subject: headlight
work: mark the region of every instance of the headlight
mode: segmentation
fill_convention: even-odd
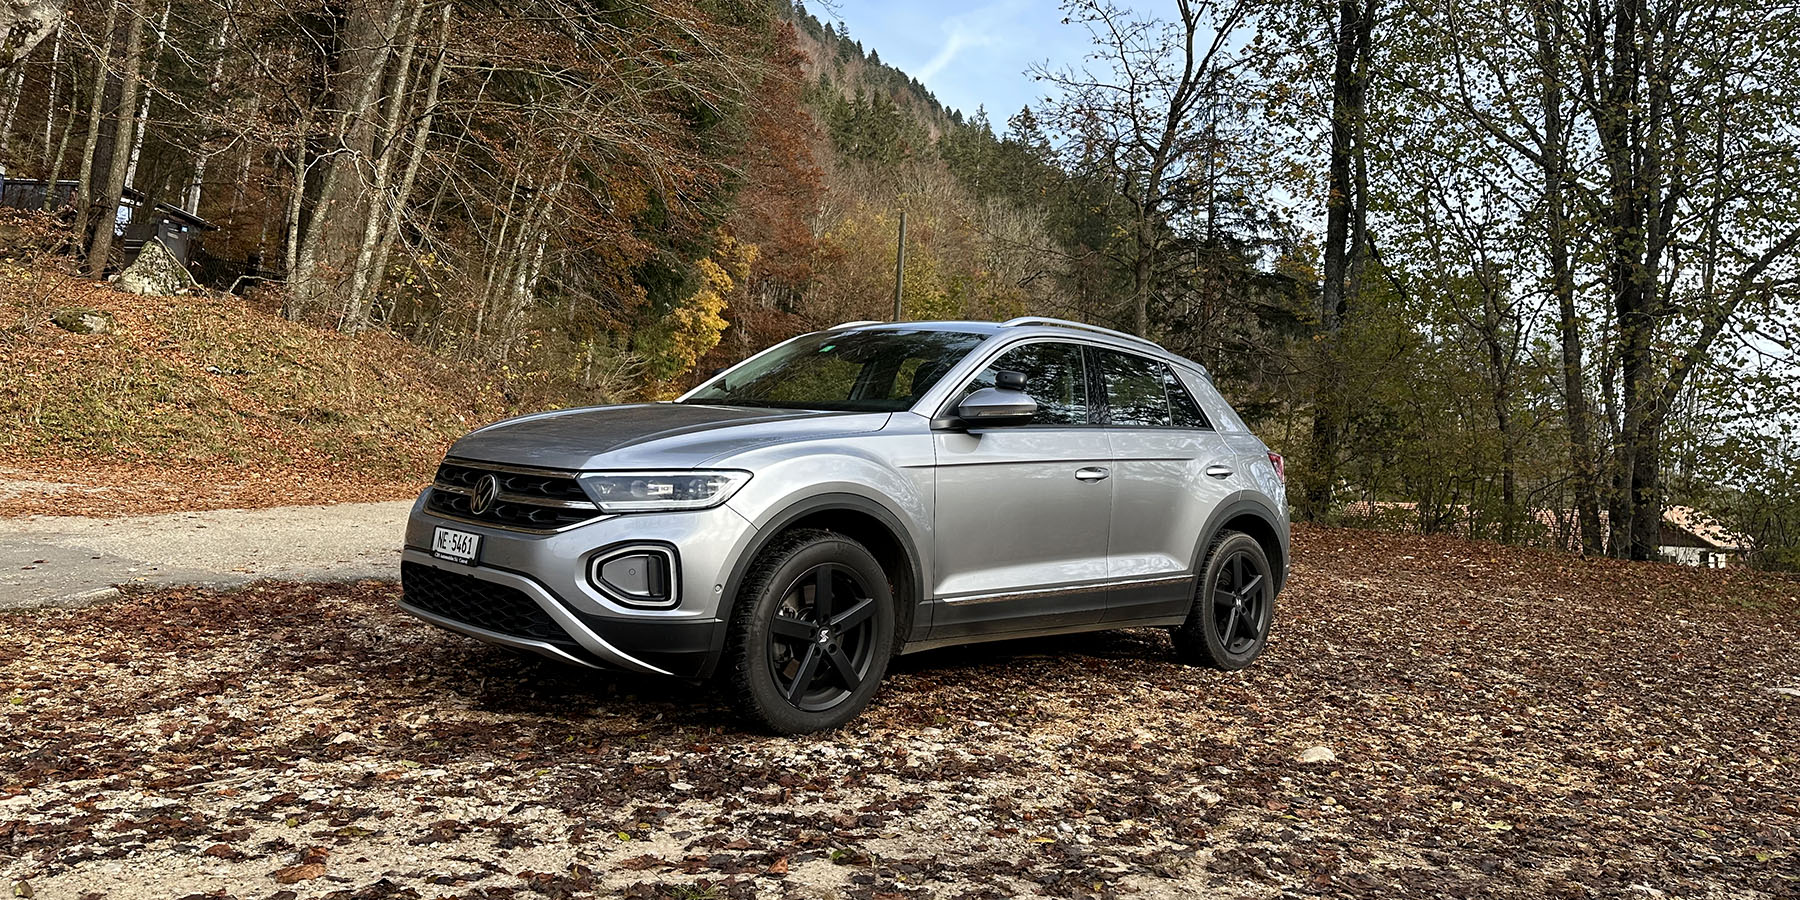
[[[724,503],[751,478],[751,473],[742,471],[719,470],[713,471],[596,473],[579,476],[580,483],[602,511],[612,513],[706,509]]]

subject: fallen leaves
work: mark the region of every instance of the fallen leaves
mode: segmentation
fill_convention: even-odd
[[[326,871],[325,865],[318,863],[307,863],[277,870],[271,874],[272,878],[280,884],[294,884],[301,881],[316,879],[324,875]]]
[[[1800,836],[1800,780],[1792,750],[1800,705],[1772,688],[1800,685],[1800,607],[1792,578],[1594,561],[1436,539],[1341,531],[1298,530],[1295,579],[1284,593],[1269,655],[1245,672],[1223,674],[1176,665],[1162,632],[1142,631],[977,646],[903,657],[867,716],[832,734],[792,740],[745,732],[713,695],[691,686],[566,670],[430,629],[396,612],[390,584],[259,584],[240,591],[139,592],[112,606],[11,617],[0,630],[0,698],[0,792],[0,879],[29,880],[40,896],[78,896],[102,883],[110,865],[141,884],[211,866],[223,891],[266,898],[270,881],[349,896],[795,896],[826,889],[850,898],[1116,895],[1612,896],[1635,882],[1678,896],[1792,896]],[[1310,749],[1330,750],[1335,762],[1301,762]]]
[[[0,355],[0,516],[49,515],[117,516],[122,509],[136,513],[394,500],[416,496],[450,442],[474,426],[523,411],[591,402],[591,398],[564,396],[527,373],[480,370],[440,357],[377,329],[354,337],[285,320],[276,312],[228,295],[138,296],[45,269],[35,283],[16,277],[23,269],[7,265],[0,281],[0,314],[8,323]],[[51,310],[68,305],[101,309],[117,320],[115,334],[72,334],[48,322]]]

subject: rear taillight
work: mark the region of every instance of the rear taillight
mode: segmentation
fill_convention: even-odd
[[[1285,465],[1283,455],[1271,451],[1267,454],[1270,462],[1274,469],[1279,479],[1285,484]]]

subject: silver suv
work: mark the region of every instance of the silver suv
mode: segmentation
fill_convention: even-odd
[[[893,656],[942,646],[1018,637],[1145,626],[1169,626],[1180,658],[1228,670],[1249,665],[1264,648],[1290,555],[1282,460],[1247,430],[1199,365],[1130,335],[1060,320],[1024,317],[1001,323],[853,323],[791,339],[714,376],[675,402],[564,410],[515,418],[474,431],[457,442],[411,513],[403,561],[403,608],[436,626],[579,665],[649,675],[722,680],[745,713],[779,733],[800,733],[838,726],[867,705]]]

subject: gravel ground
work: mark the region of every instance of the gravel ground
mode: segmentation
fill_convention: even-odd
[[[107,607],[8,614],[0,626],[0,882],[35,898],[730,897],[858,898],[1420,896],[1761,898],[1800,894],[1800,581],[1769,576],[1578,560],[1487,545],[1334,530],[1298,531],[1296,568],[1268,655],[1249,671],[1227,675],[1177,665],[1162,632],[1140,631],[939,651],[903,659],[866,717],[832,735],[780,740],[746,731],[704,690],[565,670],[425,627],[394,611],[392,584],[257,584],[241,590],[145,590]]]
[[[73,516],[0,518],[0,610],[88,604],[117,597],[115,586],[234,585],[265,578],[305,580],[397,579],[400,547],[410,501],[256,509],[229,509],[104,519]],[[12,483],[0,481],[0,490]]]

